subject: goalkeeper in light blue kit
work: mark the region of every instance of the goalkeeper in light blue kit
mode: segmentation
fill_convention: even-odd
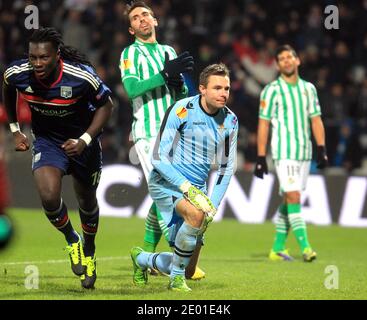
[[[213,219],[217,209],[227,189],[230,179],[234,172],[236,157],[238,122],[236,115],[225,106],[229,96],[230,85],[229,72],[225,64],[214,64],[205,68],[200,75],[199,86],[200,94],[195,96],[180,100],[167,110],[153,151],[152,162],[154,168],[150,176],[148,185],[151,196],[157,205],[165,222],[169,229],[169,236],[174,252],[148,253],[137,247],[131,248],[131,254],[134,270],[133,280],[136,285],[145,285],[147,281],[147,268],[154,268],[170,276],[169,289],[177,291],[191,291],[185,281],[185,270],[194,251],[197,238],[203,235],[208,225]],[[206,195],[207,191],[206,181],[212,164],[218,165],[217,175],[214,188],[210,198]]]

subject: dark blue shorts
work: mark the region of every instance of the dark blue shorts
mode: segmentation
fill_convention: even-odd
[[[82,184],[91,189],[96,189],[99,183],[102,167],[102,150],[99,141],[93,141],[89,146],[85,148],[83,152],[80,156],[68,157],[60,145],[47,138],[37,136],[33,143],[32,154],[33,155],[32,162],[32,171],[44,166],[50,166],[58,168],[66,175],[70,174]]]

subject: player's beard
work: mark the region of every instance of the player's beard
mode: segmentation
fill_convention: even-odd
[[[282,72],[285,76],[290,77],[294,75],[296,71],[296,68],[293,68],[293,69],[289,71],[283,70],[283,72]]]
[[[152,35],[153,34],[152,30],[150,30],[146,32],[141,32],[139,33],[139,37],[145,39],[149,39]]]

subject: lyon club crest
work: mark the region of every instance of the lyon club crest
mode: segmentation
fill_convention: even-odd
[[[60,89],[60,96],[64,98],[71,98],[72,96],[72,87],[68,86],[61,86]]]

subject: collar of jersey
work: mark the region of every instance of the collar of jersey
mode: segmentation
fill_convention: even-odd
[[[202,95],[200,93],[199,98],[199,105],[202,111],[207,115],[211,117],[215,117],[219,113],[221,109],[218,109],[217,112],[213,113],[215,114],[210,114],[206,112],[201,103],[201,99]]]
[[[288,82],[284,80],[282,76],[279,76],[280,81],[281,81],[285,84],[290,86],[295,87],[300,83],[298,82],[302,79],[298,76],[297,81],[295,84],[289,83]]]
[[[143,42],[140,40],[136,38],[135,41],[136,44],[141,45],[147,45],[154,46],[158,44],[158,43],[157,41],[153,43],[147,43]]]

